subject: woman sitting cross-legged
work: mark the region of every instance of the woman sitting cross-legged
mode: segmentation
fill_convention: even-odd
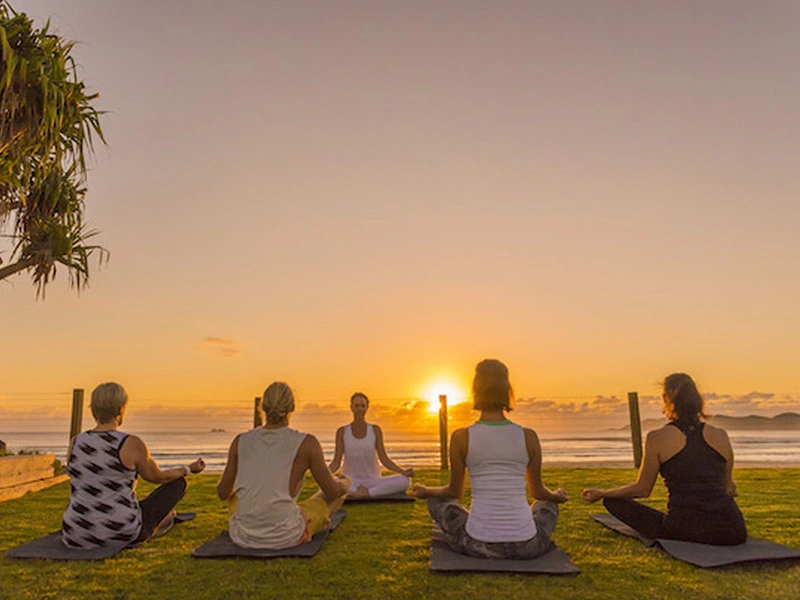
[[[90,407],[97,424],[93,429],[79,434],[71,441],[67,459],[67,472],[71,479],[70,501],[62,520],[62,542],[71,548],[86,549],[110,545],[131,545],[140,543],[171,526],[175,513],[174,508],[184,495],[187,487],[185,475],[202,471],[205,465],[201,458],[183,467],[162,470],[151,457],[147,447],[141,439],[118,430],[123,421],[128,400],[127,394],[122,386],[116,383],[103,383],[92,392]],[[137,474],[147,481],[162,484],[143,500],[138,502],[135,491]]]
[[[332,473],[338,470],[344,457],[343,473],[352,480],[348,498],[359,498],[378,497],[407,491],[410,484],[410,478],[414,473],[413,468],[402,468],[389,458],[385,449],[382,430],[379,426],[366,423],[365,416],[370,404],[367,396],[360,392],[355,392],[350,399],[350,407],[353,414],[353,423],[337,429],[334,456],[329,467]],[[382,477],[379,461],[388,469],[399,474]]]
[[[702,422],[701,418],[705,417],[703,399],[691,377],[681,372],[667,376],[663,383],[664,412],[670,422],[663,427],[648,434],[638,479],[635,483],[613,489],[584,489],[581,495],[589,503],[601,499],[609,512],[647,538],[674,539],[716,545],[734,545],[746,542],[747,535],[744,519],[734,499],[736,489],[732,479],[733,453],[726,431]],[[668,509],[666,514],[630,499],[649,496],[660,471],[669,494]]]
[[[451,472],[449,485],[441,487],[431,487],[415,484],[411,490],[418,498],[427,498],[429,511],[434,520],[446,534],[449,545],[458,552],[475,557],[510,559],[531,559],[546,553],[551,547],[551,537],[559,514],[558,503],[567,502],[568,495],[562,488],[552,492],[541,481],[542,456],[537,434],[508,420],[503,412],[512,410],[513,394],[506,366],[499,361],[487,359],[477,365],[473,385],[474,409],[481,411],[480,420],[467,428],[457,430],[452,434],[450,452]],[[467,511],[457,500],[463,495],[465,470],[469,471],[472,493],[471,510]],[[537,501],[529,507],[526,492],[526,480],[531,493]]]
[[[343,504],[350,482],[346,477],[335,478],[328,469],[320,444],[316,437],[289,428],[289,419],[295,408],[294,393],[285,382],[273,382],[264,392],[262,404],[266,417],[266,424],[236,436],[230,447],[226,466],[216,489],[220,500],[230,500],[232,510],[229,521],[229,535],[236,545],[247,548],[284,549],[310,541],[315,533],[329,527],[331,515]],[[316,495],[299,503],[297,499],[302,491],[305,475],[308,470],[321,489]]]

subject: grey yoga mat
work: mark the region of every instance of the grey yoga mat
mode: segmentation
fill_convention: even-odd
[[[398,492],[398,493],[382,496],[359,498],[351,498],[349,497],[344,501],[348,504],[375,503],[393,503],[414,502],[416,498],[407,494],[406,492]]]
[[[19,559],[80,560],[102,560],[112,556],[128,547],[124,544],[110,545],[102,547],[89,549],[76,549],[65,546],[62,541],[61,531],[57,531],[11,549],[6,552],[7,557]],[[174,523],[181,523],[195,518],[195,513],[177,513]]]
[[[643,537],[630,527],[612,515],[608,514],[591,514],[591,518],[614,531],[639,540],[648,547],[658,546],[674,558],[702,568],[712,568],[751,562],[800,560],[800,551],[769,541],[749,536],[744,544],[733,546],[718,546],[677,540],[657,539],[653,540]]]
[[[301,557],[306,558],[313,557],[320,549],[327,538],[330,532],[334,531],[346,516],[346,511],[340,509],[332,515],[329,529],[315,534],[310,542],[297,546],[278,550],[264,549],[243,548],[233,543],[227,531],[223,531],[215,538],[205,543],[192,551],[192,556],[196,558],[229,558],[236,557],[265,559],[287,557]]]
[[[448,546],[445,540],[445,534],[435,525],[432,534],[432,542],[429,568],[430,572],[495,572],[562,575],[576,575],[580,573],[580,569],[574,564],[564,552],[554,546],[548,553],[534,559],[522,560],[476,558],[457,553]]]

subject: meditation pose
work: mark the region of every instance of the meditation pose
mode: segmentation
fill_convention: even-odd
[[[550,539],[555,527],[559,510],[557,503],[567,502],[568,494],[562,489],[552,491],[543,484],[541,477],[542,456],[538,437],[534,431],[512,423],[503,412],[512,410],[513,394],[506,365],[498,361],[487,359],[477,365],[473,385],[474,409],[481,411],[480,419],[469,427],[457,430],[452,434],[450,450],[451,472],[449,485],[439,487],[426,487],[415,483],[412,491],[418,498],[427,498],[430,514],[443,531],[451,548],[458,552],[475,557],[510,559],[531,559],[546,553],[551,547]],[[469,471],[472,493],[472,503],[469,512],[457,501],[464,492],[465,469]],[[526,480],[535,503],[529,507],[526,492]]]
[[[314,533],[328,528],[331,515],[342,505],[350,483],[345,477],[337,479],[328,470],[320,444],[316,437],[289,428],[289,418],[295,407],[294,394],[287,384],[275,381],[266,389],[263,396],[262,406],[266,416],[266,424],[236,436],[230,447],[226,466],[217,487],[219,499],[232,501],[232,513],[229,520],[229,536],[234,543],[245,548],[283,549],[310,541]],[[297,504],[308,469],[321,489],[315,496]]]
[[[719,545],[734,545],[746,542],[747,533],[743,517],[734,499],[736,489],[732,479],[733,453],[726,431],[700,421],[705,417],[703,399],[691,377],[680,372],[668,376],[663,383],[664,413],[671,422],[647,435],[643,458],[637,482],[613,489],[584,489],[581,495],[589,503],[601,499],[609,512],[647,538],[672,539]],[[668,491],[668,510],[666,514],[631,500],[649,496],[660,471]]]
[[[156,533],[166,531],[172,524],[175,513],[174,508],[184,495],[187,487],[185,475],[202,471],[206,465],[201,458],[183,467],[162,470],[151,457],[146,444],[138,437],[117,430],[122,425],[128,401],[127,392],[118,383],[104,383],[95,388],[91,396],[91,412],[97,424],[93,429],[76,435],[71,441],[67,457],[67,472],[71,479],[71,496],[62,521],[62,542],[70,548],[87,549],[116,544],[123,546],[141,543]],[[137,474],[147,481],[161,485],[143,500],[138,501],[135,491]]]
[[[399,466],[390,459],[385,450],[382,431],[379,426],[366,423],[365,416],[370,402],[365,394],[358,392],[351,397],[350,405],[353,416],[353,422],[337,430],[334,456],[330,465],[330,472],[337,472],[344,456],[343,473],[352,480],[348,497],[353,498],[378,497],[403,492],[409,488],[411,476],[415,473],[412,468],[405,469]],[[382,477],[379,461],[389,470],[400,474]]]

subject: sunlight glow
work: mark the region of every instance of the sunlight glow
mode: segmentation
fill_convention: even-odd
[[[462,403],[468,400],[468,393],[464,386],[452,379],[441,378],[433,381],[427,385],[423,394],[423,398],[428,401],[428,409],[431,414],[436,414],[439,410],[439,395],[444,394],[447,396],[447,402],[448,406]]]

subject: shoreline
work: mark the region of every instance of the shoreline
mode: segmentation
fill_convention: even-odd
[[[552,468],[560,468],[591,469],[593,468],[636,469],[632,460],[619,461],[619,460],[612,461],[589,461],[582,463],[578,463],[574,461],[543,461],[543,469]],[[740,461],[736,460],[734,464],[734,470],[739,469],[753,469],[757,468],[761,469],[765,468],[776,469],[800,469],[800,460],[789,462],[751,461]]]

